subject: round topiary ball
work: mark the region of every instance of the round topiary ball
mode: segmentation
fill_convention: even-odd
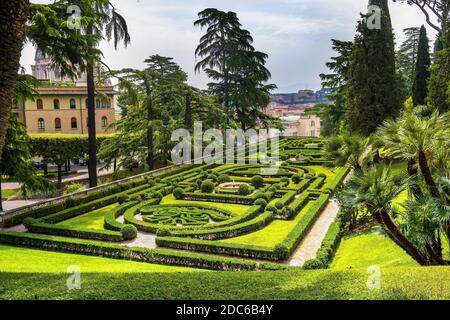
[[[257,199],[256,201],[255,199],[254,205],[256,205],[260,206],[263,211],[267,206],[267,201],[263,199]]]
[[[206,180],[201,183],[201,191],[204,193],[212,193],[214,190],[215,186],[213,181],[209,180]]]
[[[277,208],[276,207],[272,205],[268,205],[266,208],[266,211],[269,211],[275,213],[277,212]]]
[[[256,175],[251,178],[251,184],[256,188],[261,188],[264,184],[264,178],[263,180],[262,176]]]
[[[282,202],[278,201],[278,203],[277,201],[275,205],[276,207],[276,208],[280,210],[283,209],[284,205]]]
[[[136,238],[137,236],[137,228],[133,225],[124,225],[126,226],[122,227],[121,231],[120,231],[124,240],[132,240]]]
[[[240,185],[238,190],[238,194],[244,196],[249,195],[251,192],[251,190],[249,186],[245,184],[241,184],[243,185]]]
[[[230,177],[228,177],[230,176],[226,174],[222,174],[218,177],[217,182],[220,184],[225,183],[231,181]]]
[[[298,174],[294,174],[291,178],[291,180],[292,180],[294,184],[298,184],[301,180],[301,178]]]
[[[215,182],[217,181],[217,176],[213,174],[208,174],[207,179]]]
[[[181,188],[176,188],[173,192],[174,197],[177,199],[182,199],[184,194],[184,190]]]

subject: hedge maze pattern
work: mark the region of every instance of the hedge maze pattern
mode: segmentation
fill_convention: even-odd
[[[349,168],[332,168],[330,160],[326,158],[322,150],[323,142],[319,139],[282,139],[280,143],[282,164],[275,170],[268,170],[267,166],[255,164],[239,165],[191,165],[156,174],[102,190],[92,194],[26,210],[5,220],[4,225],[11,226],[23,223],[28,229],[27,233],[0,232],[0,242],[53,250],[131,259],[148,262],[194,266],[202,268],[229,270],[248,270],[285,268],[279,264],[256,262],[248,259],[279,261],[288,259],[308,232],[327,204],[331,195],[348,173]],[[113,204],[118,204],[104,216],[104,229],[91,229],[75,223],[78,216],[88,217],[91,212]],[[134,254],[124,252],[124,242],[139,237],[140,233],[155,233],[157,248],[135,248]],[[248,190],[227,190],[218,186],[226,182],[244,182]],[[59,223],[74,218],[74,224],[69,227]],[[271,241],[272,233],[271,229],[279,234],[277,240]]]

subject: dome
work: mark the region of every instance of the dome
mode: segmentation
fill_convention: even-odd
[[[35,57],[35,61],[43,60],[47,59],[47,57],[39,48],[37,49],[36,50]]]

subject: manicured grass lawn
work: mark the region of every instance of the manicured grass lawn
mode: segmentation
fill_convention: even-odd
[[[162,199],[161,204],[180,204],[193,205],[197,204],[201,205],[205,205],[213,207],[220,209],[224,209],[232,212],[238,215],[242,215],[246,213],[250,206],[241,205],[233,204],[217,203],[211,202],[193,201],[177,200],[172,194],[167,196]]]
[[[281,220],[275,220],[268,225],[264,228],[258,231],[245,235],[237,237],[224,240],[220,240],[219,242],[240,244],[245,244],[263,246],[267,247],[272,249],[283,241],[291,231],[299,222],[303,218],[304,214],[314,203],[314,201],[309,201],[297,216],[294,220],[289,221]]]
[[[74,265],[79,266],[82,272],[100,272],[117,273],[122,272],[126,273],[133,272],[184,272],[203,271],[198,269],[179,267],[160,265],[113,259],[75,254],[69,254],[9,246],[0,244],[0,272],[59,273],[66,273],[69,266]]]
[[[2,190],[2,192],[1,196],[3,200],[7,200],[9,198],[13,196],[17,193],[18,193],[19,190],[17,189],[10,189],[6,190]]]
[[[120,205],[116,203],[111,205],[110,205],[88,213],[78,216],[74,218],[63,221],[57,224],[59,225],[71,227],[75,227],[88,228],[98,230],[104,230],[103,226],[104,224],[104,215]]]
[[[331,266],[332,269],[365,268],[375,265],[381,268],[392,267],[404,267],[417,266],[418,264],[405,252],[390,239],[377,231],[374,230],[346,237],[342,241]]]
[[[232,300],[238,299],[259,300],[288,299],[296,300],[337,299],[347,300],[354,299],[450,299],[450,267],[416,267],[402,268],[387,268],[382,270],[380,289],[367,289],[368,275],[365,270],[322,270],[308,271],[297,269],[282,271],[248,272],[203,272],[181,273],[135,273],[127,274],[105,273],[81,273],[81,290],[66,290],[67,274],[40,274],[0,273],[0,299],[159,299],[176,300],[209,299]]]

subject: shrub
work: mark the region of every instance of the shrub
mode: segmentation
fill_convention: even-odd
[[[268,190],[268,191],[273,192],[277,192],[278,191],[278,187],[274,185],[272,185]]]
[[[130,201],[130,197],[129,196],[125,196],[126,195],[122,196],[119,196],[118,199],[118,203],[121,205],[125,203],[125,202],[129,202]]]
[[[301,178],[298,174],[294,174],[291,178],[291,180],[292,180],[294,184],[298,184],[301,180]]]
[[[125,225],[120,231],[124,240],[132,240],[136,238],[137,236],[137,229],[135,226],[131,225]]]
[[[264,180],[261,176],[257,175],[251,178],[251,184],[256,188],[261,188],[264,184]]]
[[[238,194],[244,196],[249,195],[251,191],[249,186],[245,184],[241,184],[243,185],[240,185],[238,190]]]
[[[197,188],[201,188],[201,185],[203,181],[200,179],[198,179],[196,180]]]
[[[269,201],[270,198],[267,193],[259,192],[254,195],[255,199],[263,199],[267,201]]]
[[[71,183],[67,185],[64,188],[63,194],[65,195],[73,193],[85,189],[85,185],[84,184],[76,183]]]
[[[160,192],[156,192],[153,194],[153,198],[155,199],[159,199],[160,200],[165,196]]]
[[[327,176],[323,173],[321,173],[317,176],[320,177],[327,178]]]
[[[286,219],[290,219],[292,216],[294,212],[291,207],[285,206],[282,210],[282,216],[286,218]]]
[[[280,182],[284,184],[284,185],[288,185],[289,183],[289,179],[286,177],[282,177],[280,180]]]
[[[166,237],[171,236],[171,232],[169,227],[167,226],[162,226],[157,232],[157,237]]]
[[[38,222],[37,221],[37,220],[33,218],[29,217],[23,220],[23,224],[28,230],[30,226]]]
[[[215,186],[212,180],[207,180],[201,183],[201,191],[204,193],[212,193],[214,190]]]
[[[268,205],[266,208],[266,211],[269,211],[275,213],[277,212],[277,208],[276,207],[272,205]]]
[[[137,201],[141,200],[139,195],[138,195],[134,194],[136,195],[131,195],[130,197],[130,201]]]
[[[230,181],[230,179],[229,175],[225,174],[222,174],[218,177],[217,182],[220,184],[225,183]]]
[[[267,206],[267,201],[263,199],[258,199],[256,200],[255,200],[254,204],[260,206],[263,211]]]
[[[214,182],[218,181],[217,180],[217,176],[212,174],[208,174],[210,175],[207,175],[206,179],[210,180]]]
[[[281,260],[285,260],[289,258],[289,250],[287,246],[283,244],[280,244],[276,246],[274,251],[275,253]]]
[[[276,208],[280,210],[283,209],[284,205],[284,203],[280,201],[278,201],[278,203],[277,201],[275,205],[276,207]]]
[[[184,194],[184,190],[181,188],[176,188],[173,192],[174,197],[177,199],[182,199],[182,198]]]

